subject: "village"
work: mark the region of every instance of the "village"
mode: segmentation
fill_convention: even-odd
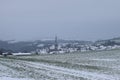
[[[120,45],[112,41],[108,40],[104,41],[100,41],[92,43],[86,43],[86,42],[82,44],[81,43],[77,41],[71,42],[65,42],[63,43],[59,42],[57,37],[56,35],[55,39],[54,39],[52,44],[47,43],[47,44],[42,43],[35,45],[38,47],[34,50],[29,52],[28,51],[20,52],[7,52],[7,51],[1,54],[5,55],[3,56],[12,55],[30,55],[37,54],[35,55],[42,54],[59,54],[72,53],[81,52],[96,51],[103,51],[107,50],[120,49]]]
[[[72,44],[68,43],[64,43],[62,44],[55,44],[54,46],[54,44],[49,47],[40,49],[37,49],[35,52],[37,52],[39,54],[51,54],[66,53],[70,53],[79,52],[94,51],[98,51],[109,50],[116,49],[120,49],[120,45],[111,45],[105,46],[101,44],[98,44],[94,45],[90,44],[82,45],[78,43],[70,43]],[[38,46],[42,47],[45,46],[43,45],[45,44],[42,44]],[[34,53],[34,51],[32,52],[33,53]]]
[[[114,46],[103,46],[103,45],[100,45],[100,46],[93,46],[93,45],[78,45],[76,47],[66,47],[67,44],[63,44],[63,45],[58,45],[58,48],[56,48],[56,46],[54,46],[54,45],[50,46],[50,48],[38,49],[35,52],[37,52],[38,54],[73,53],[73,52],[86,52],[86,51],[102,51],[102,50],[112,50],[112,49],[120,49],[120,46],[119,45],[114,45]],[[74,45],[74,44],[73,44]],[[75,45],[76,45],[76,44]],[[33,51],[34,52],[34,51]]]

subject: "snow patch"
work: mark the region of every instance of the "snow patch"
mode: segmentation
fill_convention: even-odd
[[[0,77],[0,80],[32,80],[34,79],[22,78],[17,78],[5,77]]]
[[[93,59],[91,60],[103,61],[117,61],[117,59]]]

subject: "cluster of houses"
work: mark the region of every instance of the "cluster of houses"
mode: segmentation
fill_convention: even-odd
[[[96,44],[81,44],[78,42],[72,42],[74,43],[70,42],[62,43],[58,43],[57,38],[56,36],[55,41],[54,43],[49,45],[50,46],[47,45],[46,47],[46,44],[42,44],[42,43],[37,45],[37,49],[33,51],[26,53],[21,52],[17,53],[12,53],[12,55],[24,55],[39,54],[57,54],[62,53],[60,54],[65,53],[70,53],[79,52],[94,51],[110,50],[115,49],[120,49],[120,45],[112,44],[114,45],[106,45],[98,43]],[[3,53],[3,55],[7,56],[5,55],[9,53]]]
[[[64,43],[62,44],[58,44],[57,49],[55,45],[52,45],[48,48],[42,48],[35,50],[37,51],[32,51],[32,53],[45,54],[53,54],[57,53],[55,54],[60,53],[67,53],[80,52],[92,51],[96,51],[109,50],[116,49],[120,49],[120,45],[109,46],[99,45],[100,46],[96,45],[81,45],[74,43],[69,44],[71,43],[66,44],[68,43]],[[44,46],[43,43],[42,45]],[[72,46],[67,46],[70,45]]]
[[[32,51],[28,53],[18,52],[20,53],[12,53],[11,55],[17,56],[18,55],[26,55],[41,54],[57,54],[61,53],[59,54],[68,53],[80,52],[93,51],[98,51],[109,50],[116,49],[120,49],[120,45],[108,46],[98,45],[100,46],[86,45],[79,45],[78,47],[78,45],[74,47],[67,47],[68,44],[64,44],[62,45],[58,45],[57,50],[55,47],[57,46],[53,45],[48,48],[43,48],[37,49],[34,51]],[[4,56],[7,56],[8,53],[3,53]]]

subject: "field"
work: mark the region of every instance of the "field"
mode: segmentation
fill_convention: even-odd
[[[73,53],[62,54],[42,55],[23,56],[12,56],[4,57],[0,56],[0,80],[120,80],[120,50],[112,50],[110,51],[91,52]]]

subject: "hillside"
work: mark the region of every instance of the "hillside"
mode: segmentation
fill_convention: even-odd
[[[45,48],[51,46],[55,44],[55,41],[53,40],[47,40],[43,41],[39,40],[33,41],[25,41],[15,42],[11,41],[13,42],[9,41],[1,41],[0,39],[0,49],[4,49],[4,51],[17,52],[29,52],[37,50],[35,49]],[[58,40],[58,44],[67,44],[65,43],[69,44],[70,42],[70,44],[77,43],[82,45],[91,44],[93,43],[90,41],[85,41],[71,40]],[[40,46],[43,45],[42,47]]]

